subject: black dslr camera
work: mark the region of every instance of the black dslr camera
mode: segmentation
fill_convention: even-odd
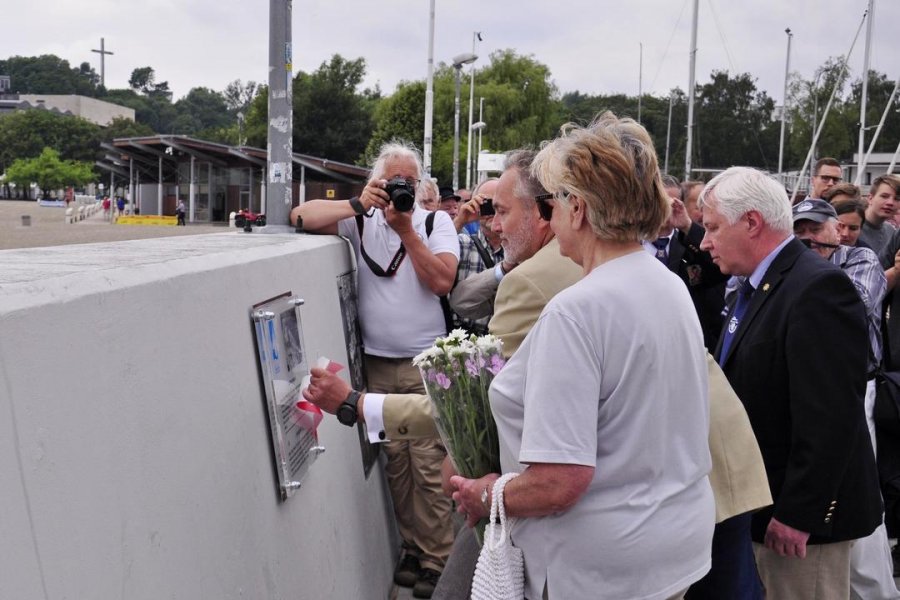
[[[410,185],[403,177],[395,177],[387,181],[385,189],[395,210],[402,212],[408,212],[413,209],[415,202],[415,193],[414,186]]]

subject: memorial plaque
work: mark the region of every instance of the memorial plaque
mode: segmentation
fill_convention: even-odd
[[[337,279],[346,348],[349,363],[348,367],[350,374],[351,386],[357,390],[363,390],[365,386],[362,339],[358,315],[358,301],[357,290],[352,271],[339,276]],[[357,427],[365,476],[368,477],[373,466],[377,460],[379,447],[368,442],[364,423],[359,423]]]
[[[299,310],[304,301],[287,292],[277,297],[252,306],[251,316],[255,329],[259,361],[271,431],[271,436],[281,499],[286,500],[298,489],[311,464],[324,449],[317,441],[315,430],[318,420],[315,414],[303,409],[300,392],[303,379],[309,372],[308,356],[305,349]]]

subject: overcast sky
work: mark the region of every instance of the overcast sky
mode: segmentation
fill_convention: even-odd
[[[106,83],[111,88],[125,87],[134,67],[153,66],[159,81],[167,80],[177,99],[197,85],[220,91],[233,79],[268,81],[268,1],[259,0],[0,0],[4,26],[0,41],[0,58],[54,53],[76,66],[87,60],[100,72],[99,47],[101,36],[114,55],[106,57]],[[483,39],[476,48],[480,67],[492,51],[509,48],[547,64],[560,92],[638,94],[641,47],[643,43],[643,91],[663,96],[673,87],[687,88],[693,0],[436,0],[434,64],[472,50],[473,31],[482,31]],[[791,69],[810,79],[826,58],[847,53],[869,2],[865,0],[700,0],[697,67],[697,82],[706,82],[713,69],[752,73],[759,87],[780,103],[782,95],[788,26],[793,32]],[[349,59],[364,57],[367,63],[366,85],[380,84],[383,93],[391,93],[399,81],[426,78],[429,0],[293,0],[294,70],[312,71],[336,52]],[[894,79],[900,75],[900,0],[876,0],[870,66]],[[862,70],[865,43],[865,27],[849,60],[854,80]]]

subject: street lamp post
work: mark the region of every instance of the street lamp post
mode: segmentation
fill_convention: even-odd
[[[778,169],[779,177],[779,181],[784,184],[783,163],[785,132],[788,104],[788,86],[790,63],[790,56],[791,40],[793,35],[789,27],[784,31],[787,35],[787,46],[785,75],[780,133]]]
[[[468,125],[470,129],[470,133],[467,137],[467,153],[466,158],[467,162],[466,179],[466,188],[471,189],[472,142],[471,135],[471,129],[473,122],[474,96],[474,63],[470,70],[470,90]],[[473,32],[473,45],[472,54],[475,55],[476,43],[482,40],[481,32]]]
[[[453,58],[453,67],[456,71],[455,88],[455,114],[454,135],[453,158],[453,181],[452,183],[454,190],[458,189],[459,177],[459,136],[460,100],[461,70],[464,65],[474,62],[477,58],[476,54],[468,53],[464,53]]]
[[[472,123],[470,127],[469,134],[470,138],[476,130],[479,135],[479,141],[478,150],[479,156],[481,151],[481,131],[486,127],[486,123],[482,121],[477,121],[479,122]],[[478,181],[477,162],[472,165],[472,170],[474,174],[474,182],[477,186]],[[475,160],[477,161],[477,157]]]

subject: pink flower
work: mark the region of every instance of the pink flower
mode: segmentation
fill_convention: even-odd
[[[474,359],[469,358],[465,362],[466,369],[471,376],[475,377],[479,375],[479,366]]]
[[[443,373],[437,373],[435,379],[436,383],[446,390],[450,387],[451,383],[450,379]]]
[[[490,359],[490,363],[487,367],[487,369],[491,374],[496,375],[501,369],[505,363],[504,359],[498,355],[492,355]]]
[[[426,374],[426,378],[428,382],[433,383],[436,381],[436,373],[434,369],[429,369]]]

